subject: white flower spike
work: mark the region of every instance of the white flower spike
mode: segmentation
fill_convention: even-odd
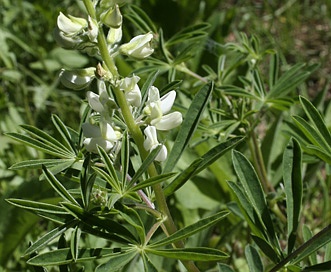
[[[159,146],[160,144],[157,139],[157,132],[155,127],[153,126],[147,126],[144,131],[144,133],[146,137],[144,143],[144,147],[146,150],[151,152],[153,150]],[[155,159],[157,161],[161,162],[166,160],[167,156],[167,150],[165,146],[163,145],[162,145],[161,149]]]

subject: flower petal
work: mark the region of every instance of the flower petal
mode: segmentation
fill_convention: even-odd
[[[83,123],[82,126],[83,133],[85,137],[89,138],[96,137],[101,137],[101,132],[99,126],[93,125],[89,123]]]
[[[144,142],[144,148],[148,151],[149,151],[156,147],[159,143],[157,139],[157,135],[156,128],[153,126],[147,126],[144,131],[146,138]]]
[[[163,114],[167,114],[171,109],[174,103],[176,96],[176,92],[173,90],[172,90],[165,95],[161,97],[161,109]]]
[[[104,111],[104,108],[101,102],[100,103],[100,99],[99,95],[96,94],[90,91],[88,91],[87,94],[87,99],[90,106],[93,110],[97,112],[101,112]]]
[[[182,123],[182,114],[179,112],[172,112],[172,113],[162,116],[162,118],[152,120],[151,123],[152,126],[153,124],[156,128],[156,129],[164,131],[169,130],[178,126]]]

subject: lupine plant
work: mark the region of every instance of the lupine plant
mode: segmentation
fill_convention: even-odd
[[[325,168],[328,176],[328,165],[331,161],[331,135],[324,119],[314,104],[296,92],[318,66],[297,64],[282,70],[280,54],[273,50],[262,50],[256,37],[249,38],[243,34],[239,43],[228,43],[222,47],[223,54],[218,55],[217,68],[203,65],[204,77],[193,69],[196,58],[203,57],[200,44],[208,42],[208,24],[204,23],[188,27],[167,40],[142,9],[124,1],[102,1],[82,0],[87,13],[81,17],[72,16],[64,11],[58,15],[54,36],[59,45],[65,49],[76,50],[93,58],[95,65],[84,69],[62,69],[59,75],[61,84],[67,88],[86,93],[81,109],[81,122],[77,131],[69,127],[55,114],[50,117],[56,132],[54,136],[34,126],[22,125],[23,133],[6,133],[10,137],[49,156],[43,158],[18,162],[11,169],[41,169],[40,180],[48,183],[57,196],[39,201],[14,198],[6,200],[11,204],[28,210],[51,222],[52,228],[30,244],[24,253],[28,265],[37,271],[58,268],[63,271],[242,271],[327,271],[331,265],[331,231],[330,224],[315,234],[307,225],[300,225],[304,218],[304,178],[309,178],[309,169],[318,164]],[[193,180],[202,178],[206,171],[214,180],[203,179],[205,190],[219,189],[224,199],[217,199],[218,204],[192,222],[184,224],[171,202],[180,197],[193,196],[188,186]],[[236,259],[236,253],[225,246],[227,237],[221,234],[219,241],[212,241],[213,234],[224,230],[226,224],[233,225],[232,236],[236,237],[238,230],[250,237],[246,241],[242,240],[246,262],[241,268]]]

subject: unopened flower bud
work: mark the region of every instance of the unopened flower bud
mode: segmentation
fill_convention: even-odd
[[[59,77],[62,84],[66,87],[75,90],[80,90],[86,88],[94,78],[95,76],[95,68],[92,67],[84,69],[66,70],[63,69],[60,73]]]
[[[108,27],[113,28],[119,28],[122,24],[123,17],[121,13],[118,5],[116,4],[115,6],[108,9],[108,10],[101,14],[100,18],[102,23]]]

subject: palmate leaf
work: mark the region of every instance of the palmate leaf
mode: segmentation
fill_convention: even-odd
[[[201,23],[193,26],[190,26],[185,28],[171,37],[167,42],[166,40],[166,45],[167,47],[178,43],[185,42],[191,42],[198,39],[205,38],[207,34],[206,30],[211,26],[207,23]]]
[[[81,223],[85,224],[89,227],[94,228],[96,227],[100,229],[105,230],[110,234],[112,234],[108,236],[113,238],[111,239],[122,243],[125,242],[134,244],[137,243],[137,238],[124,226],[116,221],[110,219],[106,217],[100,216],[87,212],[81,207],[71,203],[65,202],[60,203],[70,214],[81,221]],[[99,232],[95,232],[96,234]]]
[[[79,249],[77,254],[78,258],[75,261],[72,255],[70,248],[63,248],[61,249],[55,250],[48,252],[40,254],[28,260],[27,263],[31,265],[38,266],[49,266],[62,265],[77,262],[77,263],[106,258],[110,257],[113,258],[121,256],[121,257],[125,256],[125,259],[132,255],[134,256],[137,253],[133,251],[114,252],[114,249],[110,248],[89,248]],[[107,271],[112,271],[111,269]]]
[[[157,34],[157,30],[153,22],[145,12],[139,7],[135,5],[131,4],[127,6],[129,11],[124,13],[124,17],[130,20],[137,28],[141,30],[142,33],[152,32]]]
[[[170,244],[180,240],[182,240],[198,232],[215,224],[227,216],[230,213],[227,211],[221,211],[209,217],[202,219],[195,223],[181,229],[177,231],[171,235],[154,243],[149,246],[149,248],[155,248]]]
[[[163,257],[168,258],[176,259],[186,261],[220,261],[229,258],[229,256],[225,253],[219,250],[211,248],[197,247],[195,248],[172,249],[156,249],[146,248],[146,252]]]
[[[284,97],[290,93],[293,89],[297,87],[305,81],[318,66],[318,65],[313,64],[315,65],[308,66],[299,63],[293,66],[282,75],[274,84],[267,95],[267,100],[269,99],[273,99],[281,97]]]
[[[171,172],[174,167],[178,161],[181,155],[185,149],[198,125],[201,116],[206,106],[213,89],[214,84],[212,82],[205,85],[195,96],[186,114],[186,116],[181,126],[177,136],[173,147],[169,155],[165,166],[163,172]]]
[[[303,185],[302,186],[301,167],[302,162],[301,155],[301,149],[298,141],[292,138],[288,144],[284,153],[283,158],[283,175],[286,198],[287,224],[288,239],[288,243],[287,248],[288,254],[292,251],[295,245],[297,228],[298,228],[302,203]]]

